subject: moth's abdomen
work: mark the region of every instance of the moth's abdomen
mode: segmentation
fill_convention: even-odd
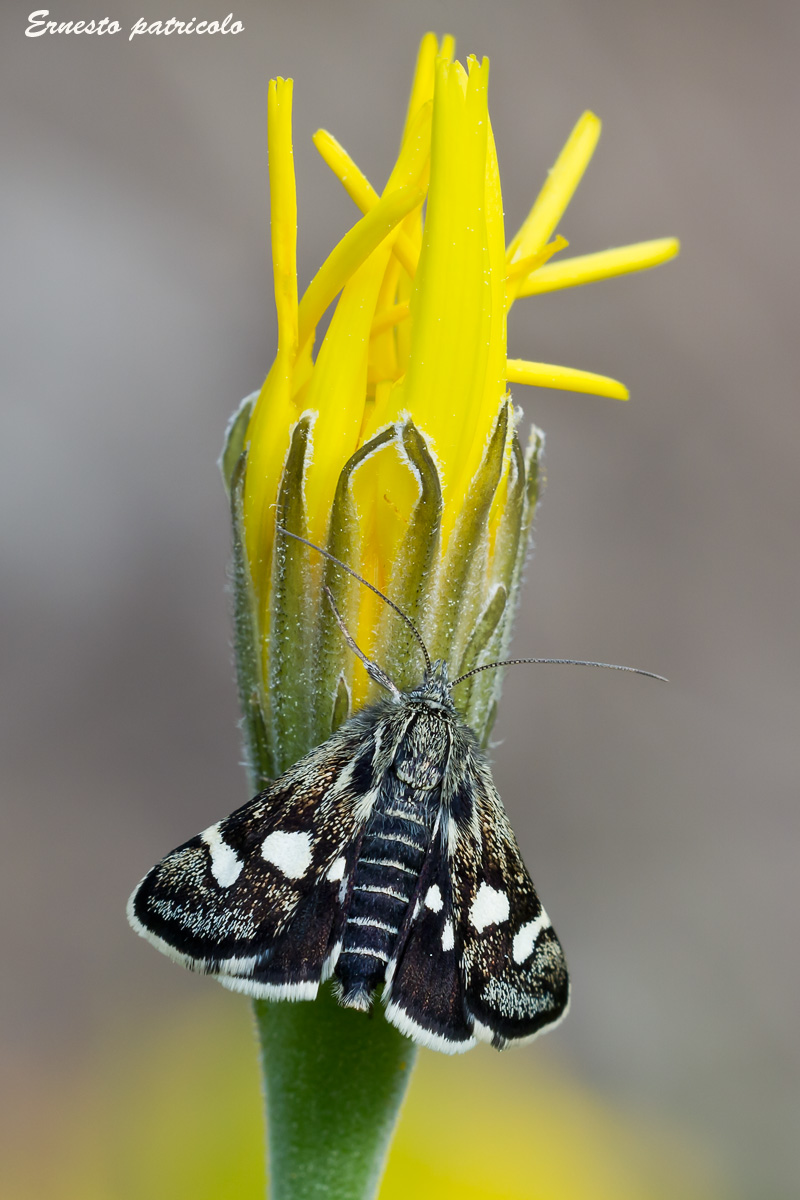
[[[349,905],[342,946],[335,973],[341,985],[341,1002],[350,1007],[368,1009],[374,989],[383,981],[395,948],[399,929],[417,887],[420,872],[430,844],[439,795],[416,792],[392,772],[383,788],[365,833],[354,874],[351,900]]]

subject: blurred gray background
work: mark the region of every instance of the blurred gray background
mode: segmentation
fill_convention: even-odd
[[[111,1010],[153,1015],[209,986],[173,968],[127,931],[123,906],[133,884],[159,855],[243,801],[225,588],[228,518],[215,463],[226,418],[240,397],[260,385],[276,346],[268,246],[266,87],[270,75],[294,75],[301,285],[355,217],[351,204],[310,145],[319,124],[332,130],[379,187],[395,154],[418,39],[428,27],[455,33],[459,52],[492,57],[491,100],[510,233],[517,227],[576,118],[588,106],[604,118],[604,136],[561,229],[575,254],[671,233],[682,237],[682,257],[657,271],[519,302],[511,319],[510,354],[613,374],[630,385],[631,403],[517,388],[516,399],[547,433],[547,484],[514,647],[517,653],[601,658],[663,672],[671,685],[597,672],[535,667],[510,673],[497,730],[496,777],[536,881],[567,949],[574,979],[574,1009],[552,1046],[580,1077],[622,1102],[691,1129],[724,1160],[745,1195],[788,1198],[800,1191],[798,997],[798,437],[798,6],[790,0],[675,0],[667,6],[620,0],[237,2],[246,31],[234,38],[23,37],[29,4],[5,2],[2,13],[3,267],[0,460],[2,668],[2,1050],[9,1080],[42,1076],[88,1044]],[[59,5],[52,17],[180,18],[225,16],[206,0],[140,8],[117,0],[111,6]]]

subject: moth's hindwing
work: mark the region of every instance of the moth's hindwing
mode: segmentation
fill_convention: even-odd
[[[451,802],[451,834],[448,845],[456,944],[460,947],[465,1006],[476,1037],[501,1050],[511,1042],[528,1040],[566,1015],[569,999],[569,980],[563,951],[523,862],[516,839],[485,760],[468,743],[461,776]]]
[[[420,1044],[449,1053],[459,1053],[484,1040],[501,1050],[511,1043],[528,1040],[564,1016],[568,1005],[569,983],[563,952],[531,881],[488,767],[467,726],[451,726],[451,746],[443,783],[440,821],[420,877],[416,900],[401,928],[384,995],[389,1020]]]
[[[451,1054],[463,1052],[474,1046],[476,1041],[465,1005],[464,983],[461,967],[461,947],[456,945],[451,876],[444,844],[445,824],[441,820],[421,874],[415,903],[409,907],[406,921],[399,931],[395,958],[389,966],[384,997],[387,1019],[402,1032],[423,1046]]]
[[[373,797],[364,784],[375,750],[374,729],[368,720],[355,720],[318,747],[263,792],[224,819],[170,853],[145,876],[129,900],[128,915],[135,930],[174,959],[193,970],[216,975],[226,987],[260,997],[310,1000],[334,966],[344,923],[347,888]]]

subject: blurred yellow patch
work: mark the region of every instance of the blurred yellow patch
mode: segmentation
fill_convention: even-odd
[[[28,1075],[12,1120],[2,1130],[3,1200],[260,1200],[264,1196],[261,1103],[251,1012],[247,1003],[213,995],[209,995],[187,1015],[176,1015],[154,1027],[126,1022],[83,1069],[33,1088]],[[702,1147],[669,1127],[649,1124],[583,1087],[538,1047],[535,1055],[498,1056],[486,1049],[453,1061],[422,1051],[391,1154],[380,1200],[644,1200],[725,1200],[730,1194]]]

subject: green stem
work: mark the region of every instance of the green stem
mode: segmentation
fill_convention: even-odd
[[[326,985],[315,1002],[254,1002],[266,1098],[271,1200],[369,1200],[376,1195],[416,1053],[415,1045],[386,1022],[380,1001],[369,1015],[341,1008]],[[293,544],[277,562],[272,604],[277,616],[272,633],[270,657],[273,685],[270,709],[263,688],[261,646],[254,593],[245,546],[242,512],[245,460],[242,449],[253,398],[248,398],[230,425],[221,464],[232,507],[234,546],[235,645],[244,730],[253,792],[259,790],[315,743],[310,727],[327,714],[321,733],[325,736],[343,716],[336,707],[340,670],[329,671],[330,689],[317,689],[296,665],[308,659],[302,638],[313,644],[316,636],[306,611],[310,591]],[[281,512],[291,511],[291,525],[304,529],[303,509],[291,510],[301,496],[308,428],[301,423],[296,427],[280,493]],[[338,529],[348,512],[336,510],[332,524]],[[389,439],[381,434],[369,445],[373,449]]]
[[[370,1200],[377,1194],[393,1134],[416,1055],[416,1046],[387,1022],[379,1001],[369,1015],[340,1007],[327,984],[315,1002],[254,1002],[266,1097],[268,1140],[269,1198],[277,1200]]]

